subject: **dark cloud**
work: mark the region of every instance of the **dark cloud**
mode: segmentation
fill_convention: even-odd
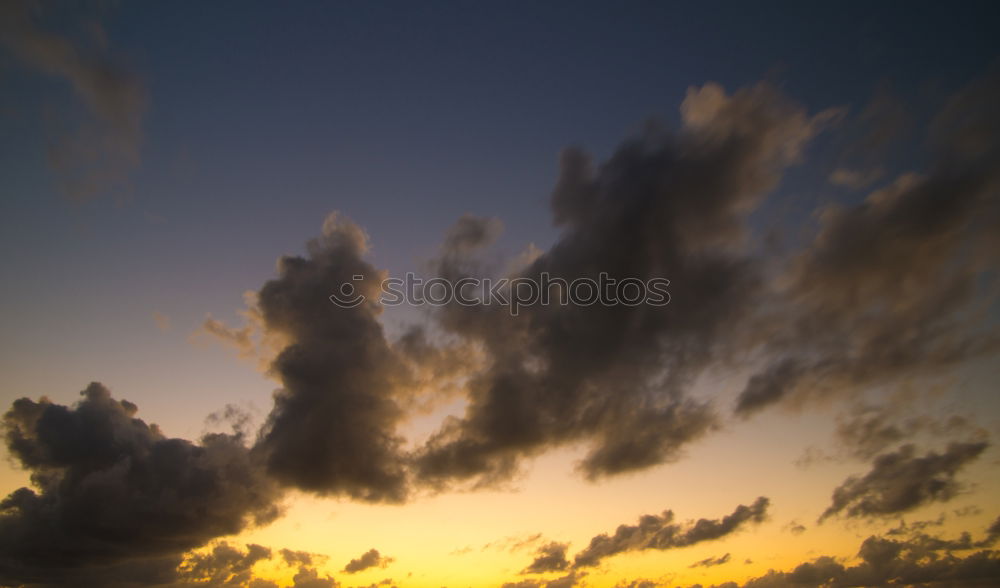
[[[147,103],[146,91],[140,80],[107,51],[106,39],[99,25],[93,22],[92,30],[98,33],[88,43],[82,39],[45,30],[36,22],[46,5],[13,0],[0,3],[0,46],[4,46],[25,65],[43,74],[62,79],[70,85],[76,97],[82,101],[92,116],[74,132],[61,134],[49,146],[49,161],[58,173],[61,185],[72,198],[86,199],[108,191],[126,187],[129,173],[139,165],[142,135],[141,126]]]
[[[293,577],[293,584],[291,588],[336,588],[339,584],[333,577],[327,574],[322,575],[316,570],[311,568],[301,567]]]
[[[393,579],[389,578],[385,578],[377,583],[373,583],[365,587],[354,587],[357,588],[378,588],[382,586],[388,586],[392,587],[397,586]]]
[[[873,385],[936,374],[997,349],[1000,340],[986,313],[998,294],[984,279],[1000,265],[996,236],[1000,220],[1000,142],[996,133],[983,130],[997,128],[995,109],[987,105],[1000,100],[1000,84],[995,76],[975,82],[954,97],[931,124],[931,162],[924,174],[904,173],[854,206],[830,205],[819,212],[819,229],[809,247],[793,255],[779,283],[774,306],[781,310],[759,324],[763,347],[772,358],[749,380],[737,403],[737,412],[745,416],[777,402],[797,403]]]
[[[808,465],[816,461],[855,459],[869,461],[879,454],[887,452],[907,443],[915,444],[919,441],[979,442],[988,440],[989,434],[970,418],[959,414],[946,415],[929,413],[944,413],[946,408],[930,406],[914,408],[917,404],[915,394],[907,393],[895,395],[890,401],[881,404],[857,403],[836,416],[835,443],[832,453],[810,447],[798,462],[802,465]]]
[[[572,571],[565,575],[554,579],[548,580],[529,579],[506,583],[502,584],[502,588],[572,588],[579,585],[586,573],[578,571]]]
[[[663,550],[683,547],[706,541],[715,540],[730,534],[749,524],[762,522],[766,518],[769,502],[766,497],[760,497],[750,506],[740,505],[730,514],[720,519],[701,519],[685,524],[674,523],[674,514],[669,510],[659,515],[643,515],[636,525],[620,525],[613,535],[603,534],[593,537],[587,547],[575,556],[574,567],[595,566],[603,559],[622,552],[656,549]]]
[[[883,454],[876,457],[869,472],[863,476],[852,476],[834,490],[831,504],[820,517],[820,521],[834,515],[842,513],[849,517],[867,517],[891,515],[906,512],[928,503],[936,501],[947,501],[956,495],[961,487],[954,477],[962,467],[980,455],[988,446],[986,442],[949,444],[943,453],[931,452],[919,457],[913,445],[905,445],[895,452]]]
[[[258,454],[247,449],[241,434],[207,434],[197,443],[164,436],[157,427],[134,417],[138,408],[126,400],[114,400],[106,387],[95,382],[82,392],[83,399],[73,407],[23,398],[16,401],[3,418],[6,445],[11,455],[31,474],[32,488],[20,488],[0,501],[0,583],[51,585],[106,585],[153,584],[171,578],[183,552],[204,544],[215,537],[237,533],[249,525],[268,523],[278,516],[276,487],[266,476]]]
[[[874,536],[868,537],[862,544],[857,555],[859,563],[847,566],[836,558],[823,556],[801,564],[787,572],[771,571],[760,577],[752,579],[742,584],[743,588],[771,588],[837,586],[919,586],[947,588],[984,588],[997,585],[1000,580],[1000,552],[992,550],[980,550],[963,557],[953,554],[952,551],[970,551],[991,543],[989,539],[973,542],[965,535],[956,541],[920,535],[907,540],[897,540]],[[716,587],[738,585],[731,582]]]
[[[663,585],[651,580],[638,579],[630,582],[621,582],[616,584],[615,588],[654,588]]]
[[[186,559],[179,569],[179,574],[182,580],[189,583],[212,586],[246,586],[254,579],[252,569],[257,562],[270,559],[272,555],[271,549],[255,544],[247,544],[245,552],[225,542],[215,545],[209,552],[193,554]]]
[[[540,547],[537,551],[536,557],[532,562],[522,573],[541,573],[566,570],[571,564],[566,557],[566,552],[568,547],[568,543],[551,542]]]
[[[295,570],[292,588],[332,588],[338,585],[335,579],[327,574],[322,574],[313,566],[314,560],[321,557],[305,552],[280,549],[280,560],[271,549],[258,545],[248,544],[244,551],[224,541],[206,549],[187,554],[182,564],[178,567],[176,580],[169,585],[173,588],[215,587],[234,586],[256,588],[277,588],[277,583],[256,576],[253,568],[258,562],[268,561],[274,564],[282,563]]]
[[[470,214],[466,214],[459,218],[449,230],[445,237],[442,249],[450,255],[458,257],[474,251],[492,243],[499,235],[502,230],[502,222],[497,219],[482,219]]]
[[[280,554],[284,562],[289,566],[311,566],[316,558],[321,556],[309,552],[301,551],[296,551],[285,548],[280,550]]]
[[[676,460],[684,446],[712,430],[717,421],[710,405],[687,394],[688,386],[707,366],[724,361],[732,327],[751,309],[749,302],[760,285],[755,262],[738,252],[744,237],[744,215],[780,180],[783,169],[797,160],[805,144],[830,116],[812,117],[768,85],[759,85],[727,95],[718,85],[691,89],[681,107],[683,126],[677,134],[654,128],[621,146],[609,160],[598,167],[576,148],[562,154],[561,173],[551,199],[553,218],[562,230],[558,242],[517,274],[541,283],[543,274],[569,282],[580,277],[597,280],[603,271],[613,278],[668,279],[675,285],[668,305],[532,305],[513,318],[507,306],[451,304],[436,315],[444,330],[486,350],[487,364],[469,380],[469,404],[464,417],[448,420],[417,454],[414,468],[420,481],[440,487],[457,480],[471,480],[480,485],[506,479],[517,471],[520,460],[562,444],[582,442],[591,448],[579,467],[590,480]],[[438,263],[438,274],[455,280],[477,266],[472,255],[449,236]],[[450,235],[488,235],[493,221],[464,217]]]
[[[265,454],[268,472],[283,484],[324,495],[342,495],[369,502],[403,502],[410,492],[402,437],[396,431],[403,419],[416,412],[427,412],[438,402],[461,391],[456,381],[477,361],[475,351],[466,346],[437,344],[422,326],[412,328],[390,343],[380,321],[381,282],[387,276],[363,258],[368,248],[367,234],[353,222],[334,212],[325,220],[321,236],[307,242],[307,255],[282,257],[278,264],[278,276],[247,297],[244,326],[230,327],[209,317],[198,331],[237,348],[243,356],[256,357],[268,373],[283,384],[274,396],[274,405],[259,435],[255,449]],[[467,230],[452,238],[455,248],[470,247],[476,236]],[[331,294],[346,301],[361,295],[357,306],[333,304]]]
[[[394,560],[390,557],[382,556],[378,550],[373,548],[363,554],[359,557],[351,560],[344,568],[343,571],[350,574],[359,572],[370,568],[377,567],[385,568]]]
[[[255,447],[266,454],[268,473],[285,484],[322,494],[340,494],[367,501],[403,501],[408,491],[400,447],[402,442],[394,430],[404,413],[396,400],[407,373],[403,362],[385,338],[378,316],[381,309],[376,303],[382,274],[362,258],[367,248],[367,237],[357,225],[335,214],[326,219],[321,237],[309,241],[307,257],[291,256],[281,258],[278,265],[279,277],[266,283],[257,294],[257,310],[269,336],[284,343],[269,368],[284,385],[274,396],[274,405]],[[352,283],[356,293],[366,295],[368,300],[352,308],[338,307],[327,298]]]
[[[724,554],[724,555],[716,557],[710,557],[696,562],[690,565],[691,568],[700,567],[712,567],[722,565],[728,563],[731,557],[729,553]]]

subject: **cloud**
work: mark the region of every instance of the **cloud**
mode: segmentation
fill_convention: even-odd
[[[271,559],[272,553],[270,549],[256,544],[246,544],[246,551],[242,551],[228,543],[222,542],[217,544],[208,552],[189,555],[179,568],[179,576],[187,582],[205,584],[213,586],[229,585],[234,586],[249,584],[253,579],[252,567],[259,561]]]
[[[506,538],[489,542],[481,547],[481,551],[491,549],[513,553],[530,548],[543,540],[543,535],[539,533],[507,537]]]
[[[957,541],[920,535],[906,540],[888,539],[873,535],[864,540],[857,555],[859,561],[854,565],[847,565],[830,556],[822,556],[801,564],[786,572],[771,570],[763,576],[751,579],[742,584],[742,588],[786,588],[792,586],[814,587],[823,586],[931,586],[945,588],[987,587],[996,585],[1000,578],[1000,551],[980,550],[963,557],[953,554],[953,551],[973,550],[987,544],[988,540],[972,542],[966,535]],[[716,586],[739,586],[734,581]]]
[[[311,566],[317,558],[322,558],[323,556],[303,551],[296,551],[285,548],[280,550],[280,554],[284,562],[289,566]]]
[[[32,488],[19,488],[0,502],[0,583],[81,584],[104,585],[113,580],[153,584],[172,575],[183,553],[222,535],[237,533],[251,525],[269,523],[279,515],[277,487],[266,477],[259,454],[247,449],[241,434],[207,434],[196,443],[163,435],[158,428],[135,417],[137,406],[125,400],[114,400],[106,387],[94,382],[81,393],[83,399],[73,407],[22,398],[15,401],[2,420],[8,452],[31,474]]]
[[[482,219],[470,214],[465,214],[450,228],[445,238],[442,248],[454,255],[459,256],[478,249],[493,242],[499,235],[502,230],[502,222],[498,219]]]
[[[208,316],[198,330],[194,333],[194,337],[206,336],[212,338],[222,344],[236,350],[241,357],[249,358],[256,355],[257,346],[253,338],[254,332],[254,327],[249,325],[236,329],[227,326],[218,320]]]
[[[613,535],[603,534],[593,537],[587,547],[575,556],[574,568],[596,566],[603,559],[623,552],[645,550],[665,550],[689,546],[701,542],[715,540],[730,534],[749,524],[762,522],[766,518],[769,502],[766,497],[760,497],[750,506],[740,505],[730,514],[720,519],[702,519],[682,525],[674,522],[674,514],[669,510],[659,515],[643,515],[636,525],[620,525]]]
[[[344,568],[343,571],[350,574],[356,573],[374,567],[386,568],[394,559],[381,555],[378,550],[373,548],[363,554],[359,557],[351,560]]]
[[[108,52],[103,31],[96,22],[91,29],[97,32],[97,40],[89,45],[70,36],[44,30],[36,24],[37,5],[27,2],[11,1],[0,4],[0,45],[4,46],[26,66],[43,74],[64,80],[70,85],[75,95],[86,107],[92,118],[82,124],[76,132],[58,137],[49,147],[49,161],[59,175],[62,188],[74,199],[85,200],[109,191],[127,186],[128,175],[139,165],[142,136],[141,126],[147,103],[147,92],[137,76],[127,70]]]
[[[291,588],[336,588],[338,585],[337,581],[331,576],[327,574],[321,576],[316,569],[302,567],[293,577],[293,584]]]
[[[988,438],[988,432],[974,424],[970,418],[958,414],[942,417],[925,415],[905,416],[906,408],[890,404],[881,406],[860,404],[838,417],[836,432],[837,441],[847,452],[849,456],[859,459],[868,460],[883,452],[908,440],[912,441],[919,435],[949,438],[953,440],[964,440],[969,442],[982,441]]]
[[[568,547],[568,543],[550,542],[540,547],[537,551],[536,557],[532,562],[522,573],[541,573],[566,570],[571,564],[566,557],[566,552]]]
[[[922,406],[916,401],[921,400],[918,391],[904,389],[904,393],[893,394],[889,401],[879,404],[857,402],[836,416],[835,442],[832,451],[824,451],[810,446],[796,463],[806,466],[818,461],[840,461],[852,459],[868,461],[878,455],[897,448],[905,444],[944,439],[950,442],[976,442],[989,440],[988,431],[976,424],[972,418],[959,414],[947,414],[948,407],[936,406]]]
[[[237,586],[252,588],[277,588],[278,584],[258,576],[253,567],[259,562],[271,562],[271,567],[282,564],[294,569],[292,588],[334,588],[340,584],[329,574],[322,574],[313,566],[314,560],[326,558],[314,554],[286,549],[279,549],[280,559],[276,556],[276,552],[262,545],[248,544],[243,550],[223,540],[207,548],[186,554],[183,562],[177,569],[176,578],[168,585],[178,588]]]
[[[502,584],[502,588],[572,588],[579,585],[586,573],[574,570],[563,576],[550,580],[529,579],[512,582],[507,582]]]
[[[334,213],[325,220],[321,237],[308,241],[307,256],[284,256],[278,261],[278,277],[266,283],[257,294],[254,312],[259,314],[263,330],[284,342],[268,369],[282,382],[255,449],[264,453],[269,473],[284,484],[321,494],[339,494],[366,501],[401,502],[408,494],[401,443],[394,430],[404,415],[398,399],[405,394],[408,374],[404,359],[389,345],[379,321],[378,290],[383,274],[362,258],[368,247],[366,234],[354,223]],[[352,282],[369,300],[350,309],[331,304],[329,296]]]
[[[588,479],[599,479],[676,460],[685,446],[714,429],[718,421],[710,404],[687,395],[688,385],[709,366],[724,361],[733,345],[730,330],[752,307],[749,302],[760,285],[756,262],[740,253],[746,214],[778,183],[784,169],[799,160],[806,142],[822,128],[831,113],[812,116],[765,83],[728,94],[715,83],[690,90],[681,106],[682,127],[676,134],[654,128],[624,144],[600,167],[578,149],[565,150],[561,158],[561,173],[551,198],[553,220],[562,229],[558,241],[524,268],[518,276],[540,281],[543,274],[570,282],[578,278],[598,279],[600,271],[614,278],[666,278],[679,285],[668,305],[533,305],[514,318],[506,306],[448,304],[434,316],[443,330],[485,350],[488,362],[469,379],[469,404],[464,416],[447,420],[414,457],[417,480],[438,489],[465,480],[481,487],[511,478],[522,460],[563,444],[582,443],[590,447],[579,468]],[[437,275],[456,280],[478,266],[472,247],[456,247],[457,235],[491,235],[494,221],[465,216],[446,239],[437,266]],[[480,246],[486,239],[470,240]]]
[[[696,562],[690,565],[691,568],[700,567],[712,567],[722,565],[728,563],[730,560],[730,554],[728,553],[717,557],[710,557]]]
[[[931,376],[998,349],[1000,337],[990,325],[988,310],[998,294],[984,279],[1000,264],[995,229],[1000,221],[1000,143],[996,135],[980,130],[997,128],[995,110],[987,106],[1000,98],[1000,84],[995,75],[973,83],[950,100],[930,125],[930,163],[923,173],[904,173],[857,204],[827,206],[818,214],[818,230],[808,247],[794,254],[781,273],[771,306],[777,310],[768,318],[760,317],[761,347],[769,360],[750,378],[739,399],[735,410],[744,417],[775,403],[795,404],[909,378]]]
[[[883,454],[876,457],[869,472],[863,476],[851,476],[834,490],[831,504],[820,517],[820,521],[840,513],[857,518],[892,515],[908,511],[934,501],[944,502],[955,496],[961,487],[955,479],[959,469],[979,456],[989,445],[985,442],[972,443],[951,443],[943,453],[931,452],[923,456],[917,456],[913,445],[907,444],[895,452]]]

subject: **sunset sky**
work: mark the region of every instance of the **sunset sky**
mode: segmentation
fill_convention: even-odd
[[[3,408],[0,501],[0,586],[491,587],[513,588],[875,586],[999,586],[1000,574],[1000,140],[1000,13],[993,3],[561,2],[38,2],[0,1],[0,404]],[[424,279],[598,279],[669,280],[669,304],[529,304],[516,313],[496,302],[382,305],[380,282],[409,273]],[[329,299],[348,283],[366,299],[355,307],[339,306]]]

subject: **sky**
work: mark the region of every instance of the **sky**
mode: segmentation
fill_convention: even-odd
[[[1000,581],[1000,399],[1000,307],[1000,45],[993,3],[587,2],[9,2],[0,4],[0,404],[3,414],[0,477],[1,586],[504,587],[996,586]],[[400,305],[387,301],[384,280],[409,275],[443,284],[499,282],[501,296],[427,303],[429,281]],[[611,299],[583,300],[571,283],[615,279]],[[552,300],[511,299],[549,278],[560,280]],[[646,296],[634,304],[621,299],[628,280]],[[364,300],[337,304],[344,292]]]

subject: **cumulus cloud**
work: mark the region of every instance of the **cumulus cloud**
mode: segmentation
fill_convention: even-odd
[[[268,523],[279,515],[277,486],[265,475],[260,455],[247,449],[241,434],[207,434],[197,443],[165,436],[158,428],[134,417],[138,407],[127,401],[113,399],[108,389],[95,382],[82,391],[82,400],[73,407],[20,398],[3,417],[6,449],[31,475],[32,488],[19,488],[0,503],[0,583],[81,584],[110,585],[111,581],[148,583],[171,577],[183,553],[219,536],[237,533],[251,525]]]
[[[252,568],[259,561],[271,559],[272,552],[269,548],[256,544],[247,544],[245,552],[226,542],[217,543],[209,552],[195,553],[188,556],[179,568],[179,576],[184,582],[214,586],[244,586],[254,580]]]
[[[772,588],[834,586],[931,586],[945,588],[987,587],[996,585],[1000,578],[1000,551],[981,549],[963,557],[952,552],[973,550],[992,543],[989,539],[973,542],[966,536],[956,541],[920,535],[910,539],[900,540],[871,536],[864,540],[857,555],[858,564],[848,565],[831,556],[822,556],[801,564],[787,572],[771,570],[763,576],[751,579],[742,584],[728,582],[714,587]]]
[[[120,63],[120,59],[108,51],[106,38],[98,23],[91,28],[98,33],[88,43],[83,39],[46,30],[37,21],[44,5],[23,1],[11,1],[0,4],[0,46],[4,46],[26,66],[46,75],[61,79],[69,84],[75,96],[85,105],[91,116],[75,132],[63,134],[53,140],[49,148],[49,161],[58,174],[62,188],[73,198],[84,200],[127,185],[128,175],[139,165],[142,134],[142,120],[147,106],[147,93],[139,78]]]
[[[654,128],[621,146],[611,158],[599,166],[577,148],[562,153],[560,176],[551,198],[552,218],[562,231],[556,245],[539,254],[517,276],[541,282],[543,273],[569,283],[578,278],[598,279],[601,271],[615,278],[665,278],[684,286],[672,292],[669,305],[534,305],[513,318],[507,308],[486,304],[450,304],[435,316],[445,331],[486,349],[487,365],[470,378],[466,414],[446,421],[415,456],[415,473],[420,481],[437,487],[469,479],[480,485],[507,479],[517,471],[520,460],[565,443],[585,443],[590,449],[579,468],[590,480],[674,461],[685,446],[713,429],[717,419],[711,406],[686,394],[688,384],[708,366],[725,358],[729,328],[749,311],[748,301],[760,286],[755,262],[739,252],[746,213],[779,182],[784,169],[799,159],[806,143],[832,115],[825,113],[812,117],[769,85],[759,85],[728,94],[716,84],[690,89],[681,107],[683,126],[676,134]],[[436,271],[442,276],[457,280],[475,267],[475,250],[456,236],[474,235],[477,247],[492,233],[492,220],[464,217],[446,240]]]
[[[568,547],[568,543],[551,542],[540,547],[537,551],[535,558],[532,562],[522,573],[541,573],[566,570],[571,564],[566,557],[566,552]]]
[[[931,452],[919,457],[913,444],[904,445],[897,451],[876,456],[871,470],[863,476],[851,476],[834,490],[831,504],[820,517],[820,521],[837,514],[858,518],[891,515],[906,512],[928,503],[936,501],[947,501],[956,495],[961,487],[955,479],[957,472],[964,466],[979,456],[989,445],[985,442],[972,443],[950,443],[943,453]]]
[[[292,569],[293,575],[291,588],[333,588],[339,585],[335,578],[318,570],[313,563],[325,557],[305,552],[282,549],[276,552],[261,545],[247,544],[244,549],[222,540],[206,548],[188,553],[176,571],[176,576],[168,586],[179,588],[236,586],[250,588],[278,588],[277,582],[261,577],[259,569],[253,567],[259,562],[269,562],[272,568],[282,565]],[[388,584],[383,582],[378,585]]]
[[[702,519],[684,524],[674,523],[674,513],[668,510],[659,515],[643,515],[635,525],[620,525],[613,535],[603,534],[593,537],[587,547],[575,556],[574,568],[596,566],[603,559],[623,552],[645,550],[665,550],[689,546],[701,542],[715,540],[735,532],[748,524],[759,523],[766,519],[769,501],[766,497],[760,497],[750,506],[740,505],[731,513],[719,519]]]
[[[507,582],[502,584],[502,588],[572,588],[579,585],[586,573],[578,571],[572,571],[565,575],[554,579],[548,580],[529,579],[512,582]]]
[[[269,473],[285,484],[322,494],[340,494],[367,501],[401,502],[408,493],[400,439],[394,431],[404,414],[397,400],[406,377],[406,366],[386,339],[378,316],[381,310],[376,301],[383,274],[362,258],[368,247],[367,235],[355,224],[335,214],[326,219],[321,236],[308,242],[307,256],[285,256],[278,261],[278,277],[266,283],[257,294],[256,301],[263,328],[286,342],[269,367],[283,385],[274,395],[274,405],[255,448],[265,454]],[[332,304],[328,297],[346,284],[353,284],[369,300],[350,309]]]
[[[379,551],[373,548],[363,554],[357,558],[353,559],[344,567],[343,572],[351,574],[356,573],[370,568],[377,567],[385,568],[394,560],[392,558],[381,555]]]

